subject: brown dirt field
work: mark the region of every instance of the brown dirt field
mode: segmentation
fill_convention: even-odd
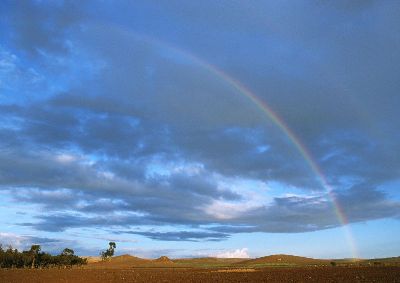
[[[317,267],[311,268],[307,267],[299,268],[270,268],[260,269],[252,272],[215,272],[215,269],[195,269],[153,268],[115,269],[48,269],[46,270],[0,269],[0,283],[29,282],[36,283],[43,282],[60,283],[75,282],[79,283],[110,282],[211,282],[215,283],[222,282],[331,282],[400,282],[400,267],[380,266],[382,267]]]

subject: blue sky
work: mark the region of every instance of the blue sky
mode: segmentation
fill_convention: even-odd
[[[55,253],[72,246],[79,254],[96,255],[112,240],[117,242],[117,252],[146,257],[185,257],[196,256],[251,257],[282,253],[324,258],[398,256],[400,252],[400,192],[399,76],[400,70],[400,5],[395,1],[250,1],[87,1],[83,3],[64,1],[2,1],[0,7],[0,243],[23,249],[34,243],[42,244],[44,250]],[[234,87],[233,81],[239,82],[277,113],[310,154],[328,182],[348,223],[345,227],[335,212],[335,205],[320,179],[293,142],[276,123],[245,94]]]

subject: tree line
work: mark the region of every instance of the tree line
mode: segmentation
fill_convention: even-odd
[[[79,266],[87,264],[87,259],[75,255],[73,249],[66,248],[58,255],[53,255],[41,251],[41,245],[32,245],[30,250],[20,252],[16,249],[14,249],[10,246],[5,250],[0,243],[0,268],[38,268],[61,267],[66,267]],[[116,246],[116,242],[109,242],[109,248],[104,251],[101,251],[100,254],[102,261],[106,261],[113,257]]]
[[[2,245],[0,243],[0,268],[38,268],[61,267],[71,267],[75,265],[80,266],[87,263],[87,260],[76,255],[72,249],[66,248],[58,255],[52,255],[48,253],[41,251],[41,245],[32,245],[30,250],[20,252],[16,249],[13,249],[10,245],[7,249],[3,249]]]

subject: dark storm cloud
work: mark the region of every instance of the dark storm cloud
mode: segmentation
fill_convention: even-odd
[[[327,172],[328,172],[337,179],[348,177],[351,178],[363,178],[365,184],[372,186],[378,186],[386,182],[397,180],[400,172],[400,156],[397,150],[398,133],[393,132],[390,139],[380,140],[372,140],[364,134],[357,131],[353,131],[340,135],[330,135],[321,145],[321,149],[332,151],[325,158],[322,163]]]
[[[335,189],[339,203],[351,223],[399,216],[399,203],[388,196],[381,188],[386,182],[398,180],[400,172],[399,97],[400,49],[399,30],[400,9],[397,2],[359,1],[319,2],[192,2],[172,1],[161,3],[96,3],[96,11],[63,1],[46,5],[40,2],[7,2],[6,30],[14,35],[1,45],[18,54],[22,51],[37,57],[52,55],[51,64],[62,66],[62,71],[45,75],[52,87],[43,88],[43,97],[36,99],[41,92],[36,91],[22,100],[9,98],[0,104],[0,189],[12,191],[16,201],[40,205],[54,214],[45,216],[39,211],[33,216],[35,221],[21,225],[45,231],[62,231],[72,228],[97,227],[102,228],[141,225],[180,225],[196,226],[219,225],[204,232],[140,232],[134,233],[158,240],[182,240],[189,241],[226,239],[232,232],[303,232],[330,228],[340,225],[334,212],[335,208],[302,155],[290,139],[254,103],[234,89],[231,82],[187,54],[192,53],[244,83],[263,101],[268,103],[300,138]],[[308,196],[275,197],[271,204],[258,206],[222,219],[205,209],[216,201],[240,203],[247,195],[219,187],[216,176],[278,182],[284,186],[301,188]],[[77,67],[85,64],[77,54],[84,51],[102,64],[96,72],[87,74]],[[29,64],[29,59],[22,57],[19,67]],[[147,14],[160,15],[149,22]],[[19,72],[22,81],[28,72]],[[65,84],[64,77],[73,78]],[[13,93],[19,91],[17,82]]]
[[[207,175],[193,176],[192,177],[177,173],[168,177],[162,177],[131,180],[116,176],[111,178],[106,174],[96,170],[94,166],[81,164],[77,161],[60,161],[48,156],[34,155],[17,158],[9,154],[1,156],[2,171],[1,182],[3,189],[7,189],[13,192],[16,201],[42,205],[48,210],[54,211],[73,210],[78,212],[94,214],[94,217],[78,219],[74,215],[61,218],[46,217],[34,227],[43,230],[53,230],[60,231],[66,228],[89,225],[112,224],[99,216],[110,213],[110,219],[115,219],[114,225],[131,224],[162,223],[166,224],[175,223],[189,224],[194,223],[208,223],[208,217],[202,208],[214,199],[239,200],[241,196],[228,190],[218,188],[214,181],[206,181]],[[124,218],[113,215],[114,212],[135,213],[145,213],[145,217]],[[132,170],[136,165],[132,163],[127,166]]]
[[[200,241],[220,241],[229,238],[229,234],[214,232],[191,232],[187,231],[167,232],[143,232],[137,231],[139,232],[129,231],[120,231],[119,233],[139,235],[147,237],[154,240],[169,241],[195,241],[193,242]]]
[[[343,224],[338,217],[345,217],[349,223],[360,222],[388,217],[399,218],[400,204],[395,201],[388,200],[384,192],[373,188],[359,186],[350,192],[336,193],[338,208],[334,206],[330,198],[326,195],[310,197],[302,196],[276,197],[270,205],[246,211],[240,215],[229,219],[219,219],[205,214],[201,210],[197,211],[197,218],[193,217],[193,208],[175,205],[182,217],[179,217],[171,206],[165,208],[161,211],[155,207],[158,201],[152,201],[152,207],[148,207],[145,215],[137,215],[127,204],[131,200],[124,198],[124,202],[105,200],[94,200],[95,196],[78,195],[74,204],[70,201],[71,197],[65,197],[68,209],[83,213],[89,212],[92,216],[86,216],[67,213],[46,216],[40,215],[36,217],[38,221],[30,223],[20,223],[20,225],[32,227],[38,230],[47,231],[63,231],[67,229],[81,227],[93,227],[104,228],[109,227],[115,229],[129,227],[155,225],[159,226],[175,224],[203,227],[204,232],[192,231],[168,232],[121,230],[117,233],[136,234],[159,240],[172,241],[223,240],[233,233],[265,232],[274,233],[293,233],[306,232],[337,227]],[[53,192],[57,197],[46,198],[46,193],[35,197],[35,193],[30,193],[31,199],[18,197],[19,201],[42,204],[49,202],[47,209],[57,211],[64,208],[63,206],[57,207],[57,199],[63,192]],[[94,211],[87,208],[82,202],[87,202],[96,207]],[[339,216],[334,212],[338,209],[344,214]],[[220,223],[220,226],[208,227],[208,225]],[[72,196],[77,197],[75,193],[69,192]],[[114,212],[124,212],[124,216],[120,214]],[[164,198],[161,202],[167,202]]]
[[[80,99],[83,105],[77,105],[77,96],[72,96],[69,100],[67,95],[63,95],[51,100],[51,107],[34,104],[29,107],[3,106],[8,116],[20,122],[17,132],[20,140],[30,140],[35,144],[49,148],[68,149],[77,145],[82,151],[92,154],[104,154],[109,158],[117,158],[121,160],[134,158],[136,159],[163,156],[167,159],[176,160],[182,155],[184,159],[204,163],[209,170],[216,171],[227,175],[249,177],[267,180],[273,179],[303,187],[308,185],[317,186],[300,155],[286,141],[282,140],[282,135],[278,132],[278,138],[273,137],[277,134],[277,129],[233,127],[202,128],[202,126],[192,129],[185,126],[179,127],[174,124],[158,124],[133,115],[122,101],[119,105],[110,97],[100,97],[98,101],[90,99]],[[0,132],[9,132],[8,128]],[[106,105],[112,105],[107,110]],[[292,162],[288,163],[289,158]]]
[[[241,196],[231,191],[217,188],[217,183],[206,174],[187,175],[179,172],[166,176],[146,177],[143,172],[147,168],[140,168],[144,164],[134,162],[115,165],[111,160],[109,168],[108,160],[90,164],[90,161],[78,156],[65,155],[50,151],[43,151],[39,153],[23,152],[21,148],[19,152],[11,151],[4,151],[0,152],[1,175],[0,182],[4,188],[11,187],[33,187],[47,189],[65,188],[69,189],[84,190],[89,193],[101,193],[108,194],[117,193],[135,196],[140,195],[144,197],[161,196],[172,199],[176,197],[181,198],[191,195],[201,198],[219,198],[229,200],[239,200]],[[135,179],[130,179],[123,176],[113,175],[121,172],[127,175],[131,172],[130,177]],[[116,171],[108,171],[116,168]]]
[[[316,157],[317,162],[341,144],[333,144],[322,152],[318,149],[322,140],[331,138],[331,134],[341,135],[356,130],[361,131],[367,140],[371,140],[381,147],[385,146],[385,141],[394,137],[389,133],[394,132],[395,125],[381,122],[396,116],[399,103],[397,95],[396,62],[399,58],[391,52],[384,52],[387,48],[391,49],[399,44],[396,38],[396,9],[391,9],[390,4],[377,5],[373,3],[354,9],[350,13],[329,5],[291,4],[286,3],[288,9],[279,9],[278,4],[268,4],[270,9],[266,9],[260,2],[246,6],[253,16],[255,11],[268,13],[269,17],[258,17],[258,31],[268,34],[265,40],[259,37],[261,44],[269,47],[269,53],[265,54],[264,50],[251,50],[253,56],[233,56],[240,53],[241,45],[221,45],[219,50],[229,56],[229,65],[221,63],[223,69],[249,83],[258,95],[273,106]],[[254,161],[254,143],[246,148],[239,141],[232,145],[221,134],[221,128],[237,124],[246,127],[263,124],[266,118],[260,118],[250,109],[232,117],[230,111],[243,108],[232,100],[233,105],[221,104],[219,99],[223,98],[225,90],[205,74],[195,72],[191,75],[192,67],[159,58],[157,54],[158,47],[147,43],[135,44],[138,40],[118,30],[111,37],[107,29],[102,32],[104,37],[121,43],[119,48],[110,50],[109,45],[100,46],[103,55],[109,58],[110,69],[119,73],[107,73],[111,82],[106,84],[113,92],[140,102],[149,108],[158,107],[154,119],[159,118],[178,128],[178,133],[173,133],[174,139],[189,157],[196,158],[226,174],[239,175],[245,172],[253,177],[277,179],[302,187],[316,185],[304,179],[311,180],[301,159],[282,146],[282,139],[262,141],[275,149],[273,158],[260,155],[260,161]],[[205,30],[222,38],[232,36],[222,32],[229,28],[222,24],[214,24],[219,28],[213,29],[207,26],[210,22],[226,20],[231,26],[238,23],[232,20],[237,10],[242,12],[243,5],[235,4],[221,5],[225,10],[223,19],[209,14],[210,21],[195,21],[191,27]],[[203,9],[196,9],[207,4],[185,5],[179,11],[188,11],[177,16],[198,14]],[[123,64],[124,60],[135,62],[134,67],[139,69],[135,76],[121,65],[128,67],[133,64]],[[325,15],[327,26],[322,26],[312,18],[319,18],[321,13]],[[288,19],[288,25],[277,25],[273,19]],[[182,30],[182,35],[192,40],[194,49],[197,42]],[[205,50],[197,50],[206,57],[212,52]],[[368,43],[374,39],[383,44],[372,45]],[[389,151],[398,152],[396,145],[392,144]],[[169,3],[170,13],[174,15],[174,5]],[[218,93],[220,98],[211,98],[210,93]],[[376,20],[372,22],[366,15],[374,15]],[[282,161],[268,164],[280,156]],[[132,45],[138,46],[134,52],[129,52]],[[235,156],[239,161],[248,158],[248,162],[235,162]],[[245,17],[246,21],[253,21],[256,17]],[[253,58],[257,59],[258,65],[251,64]],[[343,18],[343,22],[337,23],[337,16]],[[145,87],[146,80],[154,89]],[[221,137],[215,142],[211,135]],[[288,159],[293,165],[286,169]],[[271,132],[271,127],[267,127],[266,136]],[[97,29],[97,41],[102,31]],[[247,119],[248,113],[252,113],[252,120]],[[144,73],[151,68],[151,76]],[[247,166],[252,166],[257,170],[248,170]],[[206,78],[206,83],[195,83]],[[215,111],[212,105],[220,105]],[[220,115],[220,109],[224,109],[224,115]],[[211,44],[207,46],[211,49],[216,46]],[[242,37],[237,36],[237,40],[243,41]],[[269,68],[275,65],[279,70]],[[211,130],[205,124],[214,126]],[[271,29],[261,29],[266,25]],[[246,103],[238,102],[246,108]],[[249,133],[245,129],[241,135]],[[191,132],[194,126],[198,131]],[[352,147],[359,142],[354,140]],[[246,48],[255,48],[249,44]],[[380,30],[388,25],[385,31]],[[205,89],[198,92],[199,87]],[[382,71],[387,75],[383,78]]]
[[[64,213],[65,214],[47,215],[39,216],[40,221],[33,223],[20,223],[21,226],[33,227],[37,230],[43,231],[58,232],[71,228],[98,227],[116,227],[124,225],[131,223],[135,225],[139,225],[144,224],[142,218],[134,216],[109,216],[111,215],[106,216],[98,215],[94,217],[90,217],[73,215]]]
[[[14,32],[14,39],[18,48],[36,56],[42,52],[46,52],[60,54],[68,51],[67,35],[70,28],[80,20],[82,20],[79,7],[72,2],[68,1],[62,1],[49,3],[45,3],[40,1],[6,1],[3,4],[9,12],[6,16],[9,20],[9,26]]]
[[[275,198],[273,203],[269,206],[253,210],[242,215],[227,225],[211,228],[211,230],[226,233],[255,232],[286,233],[293,233],[313,231],[337,227],[343,224],[342,221],[348,221],[349,223],[360,222],[389,217],[394,218],[399,217],[400,205],[398,202],[389,200],[383,191],[369,187],[360,185],[349,192],[343,193],[335,193],[336,203],[333,204],[331,198],[326,195],[311,197],[295,196]]]
[[[318,139],[327,131],[335,131],[342,128],[361,128],[365,131],[382,128],[382,121],[396,117],[400,101],[396,94],[399,87],[397,76],[400,57],[394,50],[400,45],[397,35],[399,31],[399,6],[391,2],[373,2],[363,5],[355,5],[353,1],[345,1],[352,3],[347,5],[328,3],[299,2],[275,3],[230,3],[226,5],[217,6],[215,10],[224,9],[223,16],[208,14],[209,20],[202,20],[202,7],[208,4],[202,3],[185,5],[177,13],[174,5],[169,4],[171,14],[199,19],[192,24],[191,28],[203,29],[209,34],[218,34],[219,38],[230,39],[231,33],[226,34],[230,28],[239,29],[249,27],[253,24],[258,26],[247,33],[259,40],[257,45],[247,44],[245,50],[251,51],[254,56],[236,56],[243,47],[240,43],[232,45],[211,45],[206,48],[217,48],[229,58],[229,64],[222,62],[228,73],[236,74],[246,82],[281,115],[310,148],[315,146],[313,139]],[[189,38],[191,46],[206,56],[212,52],[197,47],[195,38]],[[237,41],[249,40],[246,35],[233,37]],[[265,46],[269,51],[257,50],[254,46]],[[255,58],[258,64],[252,64]],[[323,24],[318,20],[324,18]],[[383,135],[390,129],[385,129]]]
[[[305,187],[311,184],[314,188],[318,187],[311,177],[305,163],[289,144],[281,141],[282,136],[278,134],[278,138],[274,138],[277,129],[266,130],[262,127],[252,128],[235,127],[221,128],[198,127],[194,129],[165,124],[158,124],[140,117],[135,117],[130,109],[122,102],[118,105],[111,97],[103,96],[98,99],[84,98],[80,99],[76,96],[62,95],[50,100],[51,107],[35,104],[29,107],[3,106],[8,117],[21,121],[17,132],[21,140],[31,140],[35,144],[66,149],[76,145],[86,153],[95,154],[103,154],[121,159],[134,158],[144,158],[152,156],[163,156],[167,159],[176,159],[181,156],[188,160],[202,161],[210,170],[233,176],[239,176],[257,178],[265,180],[273,179]],[[288,158],[293,162],[287,163]],[[283,152],[279,155],[274,153]],[[110,108],[105,107],[110,104]]]

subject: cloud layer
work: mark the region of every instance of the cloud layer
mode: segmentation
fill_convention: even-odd
[[[399,92],[399,6],[393,2],[370,2],[366,5],[292,3],[228,3],[212,5],[206,1],[198,4],[170,1],[162,8],[149,1],[133,3],[97,4],[98,10],[62,2],[46,5],[40,2],[4,2],[1,23],[5,36],[0,45],[0,156],[0,189],[8,193],[13,202],[37,205],[30,221],[17,224],[38,231],[61,232],[76,228],[90,227],[165,241],[215,241],[228,239],[232,234],[250,232],[291,233],[321,230],[342,225],[335,214],[335,205],[339,205],[350,223],[386,218],[399,218],[400,203],[385,186],[398,181],[400,172]],[[293,143],[260,108],[231,85],[226,76],[217,75],[211,68],[217,68],[249,87],[259,99],[269,104],[304,144],[334,189],[338,203],[334,204],[320,181]],[[237,257],[248,257],[246,249],[222,254]],[[149,25],[140,13],[160,16]]]

